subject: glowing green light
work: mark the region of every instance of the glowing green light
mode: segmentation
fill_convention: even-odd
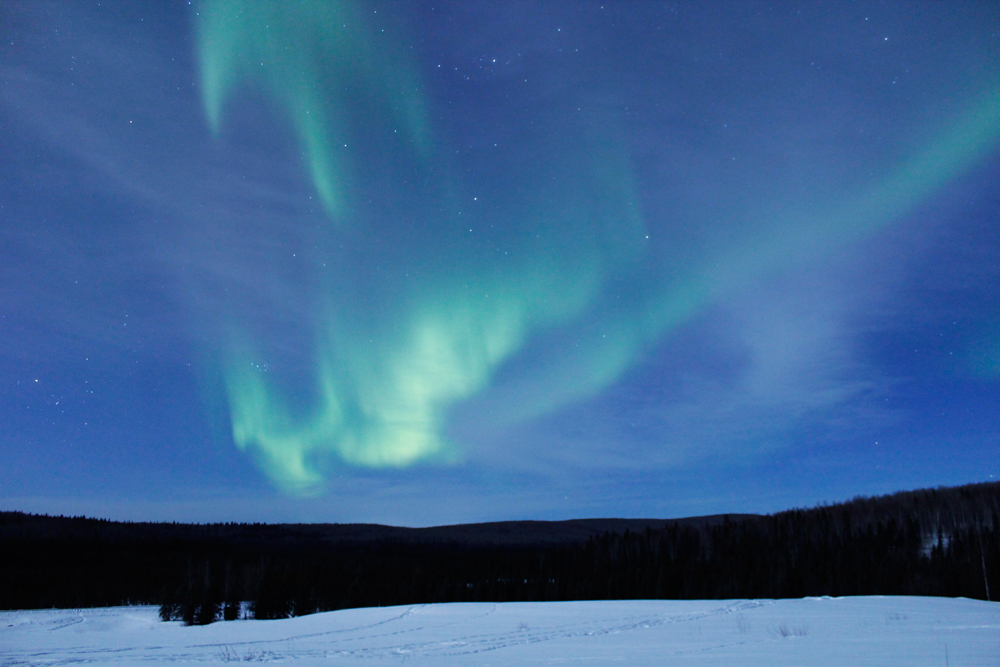
[[[200,4],[197,23],[202,95],[209,125],[216,135],[220,130],[226,102],[241,84],[261,87],[285,107],[297,133],[318,196],[329,214],[341,219],[350,172],[344,149],[356,127],[369,121],[370,108],[359,108],[356,99],[360,92],[371,98],[371,105],[391,117],[418,154],[428,153],[428,132],[419,83],[405,59],[393,57],[398,49],[384,33],[372,30],[358,3],[315,0],[280,2],[273,0],[212,0]]]
[[[562,327],[583,332],[571,347],[552,351],[518,386],[497,420],[512,421],[545,413],[603,390],[636,362],[645,347],[687,320],[709,301],[792,259],[814,256],[832,244],[844,244],[897,220],[996,145],[1000,134],[1000,92],[993,90],[969,115],[868,191],[833,205],[799,208],[807,212],[744,226],[743,236],[696,252],[680,250],[686,270],[644,265],[648,237],[638,209],[623,141],[607,138],[609,122],[597,117],[591,134],[569,132],[537,152],[550,160],[521,178],[537,191],[513,188],[503,196],[521,201],[505,208],[509,254],[493,252],[465,239],[482,220],[453,203],[464,183],[448,161],[435,157],[415,69],[367,20],[356,2],[213,0],[200,6],[198,32],[205,112],[212,131],[219,133],[226,104],[240,85],[256,85],[281,104],[295,129],[311,179],[327,212],[347,228],[355,223],[346,204],[358,188],[355,165],[368,164],[353,138],[395,135],[414,163],[430,164],[421,178],[430,184],[416,196],[443,201],[414,203],[417,243],[410,249],[421,269],[391,298],[370,288],[385,311],[371,321],[320,294],[311,385],[294,400],[254,364],[257,354],[252,344],[231,344],[224,370],[234,439],[283,490],[300,495],[321,492],[328,466],[340,463],[378,469],[457,460],[462,453],[444,437],[449,409],[491,389],[498,372],[539,336]],[[624,277],[637,283],[647,283],[624,303],[611,298],[610,288]],[[361,238],[371,230],[351,228]]]

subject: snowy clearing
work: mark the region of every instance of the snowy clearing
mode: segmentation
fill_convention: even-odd
[[[966,599],[906,597],[861,597],[734,601],[624,601],[422,605],[344,610],[284,620],[223,622],[201,627],[159,622],[155,606],[70,610],[0,611],[0,664],[11,665],[107,664],[128,665],[164,661],[208,663],[272,661],[302,665],[379,664],[512,666],[519,665],[738,665],[745,666],[936,665],[952,667],[1000,664],[1000,604]]]

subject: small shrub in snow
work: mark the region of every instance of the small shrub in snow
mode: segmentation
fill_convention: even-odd
[[[230,647],[226,646],[220,650],[219,655],[220,659],[224,662],[260,662],[269,661],[277,657],[274,653],[267,651],[263,651],[249,650],[242,655]]]
[[[803,637],[808,635],[808,625],[790,626],[786,623],[782,623],[775,629],[776,633],[782,637],[788,637],[792,636],[797,637]]]

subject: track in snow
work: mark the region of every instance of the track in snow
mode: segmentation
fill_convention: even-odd
[[[589,666],[663,664],[774,666],[789,665],[944,665],[946,653],[949,665],[996,665],[1000,649],[1000,604],[960,599],[883,597],[732,601],[627,601],[429,605],[347,610],[276,621],[235,621],[194,628],[158,621],[156,607],[0,612],[0,665],[147,665],[151,662],[221,663],[251,661],[289,662],[298,665],[396,664],[431,665],[528,665],[583,664]]]

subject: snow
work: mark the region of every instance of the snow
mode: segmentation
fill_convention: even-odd
[[[961,599],[914,597],[858,597],[736,601],[624,601],[423,605],[345,610],[283,620],[221,622],[197,628],[159,621],[155,606],[68,610],[0,611],[0,665],[50,665],[73,664],[144,665],[156,661],[210,663],[270,661],[301,665],[480,665],[484,666],[559,665],[740,665],[744,667],[901,665],[962,667],[1000,664],[1000,603]]]

